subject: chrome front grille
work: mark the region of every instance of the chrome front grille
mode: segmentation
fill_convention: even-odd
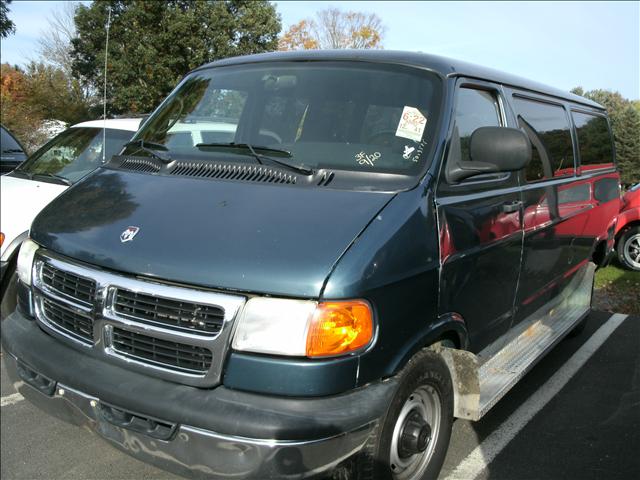
[[[96,285],[95,281],[58,269],[47,263],[43,263],[41,272],[42,278],[42,282],[53,290],[60,294],[69,296],[76,300],[90,305],[95,301],[95,289]]]
[[[39,301],[38,310],[46,319],[46,320],[60,329],[70,336],[85,344],[93,344],[93,320],[90,315],[83,313],[60,302],[42,296],[37,300]]]
[[[191,374],[205,374],[211,366],[212,360],[212,352],[208,349],[191,345],[169,341],[113,327],[111,344],[114,351],[124,356],[157,365],[165,368],[169,368]]]
[[[129,318],[134,318],[140,321],[180,331],[195,332],[205,334],[218,334],[222,328],[224,321],[224,310],[219,307],[160,297],[118,288],[115,294],[114,312]]]
[[[34,262],[33,279],[33,296],[36,318],[43,329],[67,342],[85,347],[93,355],[102,356],[133,369],[178,382],[201,387],[212,386],[219,382],[222,371],[221,359],[225,358],[231,331],[231,324],[245,301],[244,297],[166,284],[144,279],[129,277],[89,267],[40,250]]]

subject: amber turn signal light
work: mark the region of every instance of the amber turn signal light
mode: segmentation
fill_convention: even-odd
[[[0,245],[1,247],[4,242],[5,237],[4,233],[0,233]]]
[[[318,304],[308,329],[306,351],[307,357],[320,357],[340,355],[358,350],[369,345],[374,335],[373,318],[371,308],[367,302],[360,300],[351,300],[349,301],[323,302]]]

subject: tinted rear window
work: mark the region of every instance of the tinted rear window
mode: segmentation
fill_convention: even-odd
[[[18,153],[23,151],[22,147],[15,140],[4,128],[0,128],[0,138],[1,148],[3,153]]]
[[[555,105],[515,97],[515,102],[519,125],[528,135],[532,144],[532,159],[526,170],[526,178],[529,182],[574,174],[574,161],[572,140],[567,116],[563,107]]]
[[[605,117],[578,112],[571,112],[576,128],[578,140],[578,148],[582,170],[613,167],[613,151],[611,137],[607,121]]]

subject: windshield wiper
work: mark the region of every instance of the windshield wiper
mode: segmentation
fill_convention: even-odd
[[[2,152],[5,153],[23,153],[25,152],[21,149],[10,148],[8,149],[3,149]]]
[[[314,170],[287,162],[273,157],[256,152],[256,150],[266,151],[276,153],[283,154],[289,158],[293,157],[292,153],[286,150],[262,146],[253,146],[247,143],[239,143],[232,142],[228,143],[199,143],[195,145],[197,148],[210,147],[226,147],[243,149],[247,149],[258,162],[259,164],[263,164],[264,159],[281,166],[305,175],[312,175]]]
[[[68,186],[69,186],[73,185],[71,181],[65,177],[58,175],[50,173],[35,173],[31,174],[31,180],[35,177],[42,177],[54,179]]]
[[[12,173],[17,173],[23,175],[30,180],[32,180],[33,176],[33,174],[32,173],[25,170],[19,166],[12,170],[11,174]]]
[[[138,147],[138,149],[133,151],[135,153],[142,150],[150,154],[152,157],[157,159],[164,163],[169,163],[173,160],[169,157],[165,157],[157,153],[158,150],[163,151],[168,151],[169,149],[165,146],[161,144],[150,142],[145,141],[142,139],[137,140],[131,141],[124,144],[124,147]]]

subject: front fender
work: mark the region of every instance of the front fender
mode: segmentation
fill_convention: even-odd
[[[640,207],[635,207],[624,211],[619,214],[618,217],[615,234],[616,236],[631,223],[640,222]]]
[[[28,235],[28,230],[19,235],[14,238],[7,246],[2,254],[1,259],[2,262],[9,262],[18,251],[20,246],[27,237]]]
[[[363,298],[370,302],[374,309],[378,333],[375,344],[359,357],[358,386],[391,376],[401,368],[406,358],[432,338],[431,334],[444,332],[438,318],[439,246],[437,224],[435,217],[433,194],[427,182],[410,191],[401,192],[381,210],[340,259],[330,275],[321,296],[321,300],[336,300],[350,298]]]

